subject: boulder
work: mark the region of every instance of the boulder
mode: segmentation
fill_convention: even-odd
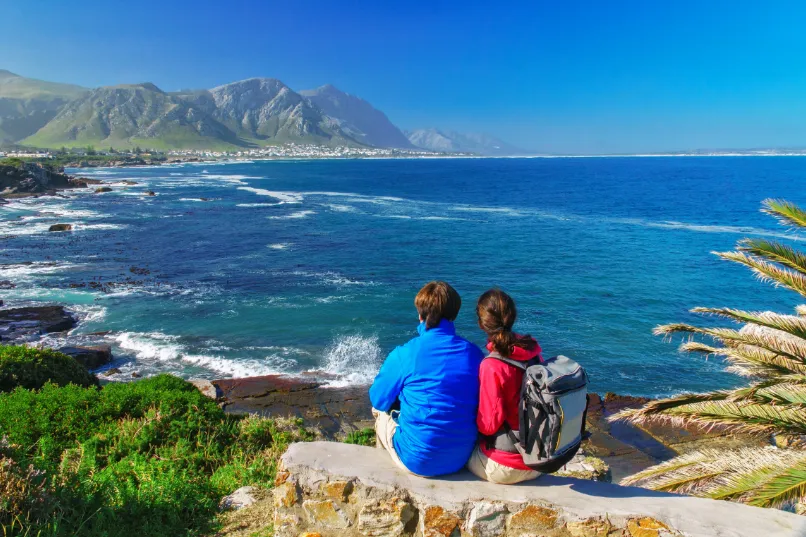
[[[156,195],[154,191],[146,191],[145,194],[147,196],[156,196]]]
[[[107,345],[100,345],[96,346],[71,346],[59,348],[58,351],[72,357],[81,364],[88,369],[96,369],[112,361],[112,355],[111,346]]]
[[[328,536],[425,537],[516,537],[539,536],[570,537],[608,536],[637,537],[709,536],[753,537],[792,537],[806,535],[806,518],[779,510],[758,508],[736,503],[675,495],[599,482],[545,475],[535,481],[513,486],[498,485],[482,481],[466,471],[441,478],[420,478],[397,468],[384,450],[332,442],[293,443],[281,459],[275,491],[274,529],[276,537],[296,537],[307,532]],[[331,494],[331,484],[350,483],[344,496]]]
[[[220,509],[225,510],[235,510],[252,505],[258,501],[256,496],[257,488],[250,486],[246,486],[238,489],[229,495],[225,496],[221,501],[219,505]]]
[[[49,227],[49,231],[52,232],[58,232],[71,231],[72,229],[72,224],[54,224]]]
[[[65,331],[73,328],[77,322],[72,315],[61,306],[35,306],[0,310],[0,342],[19,342],[30,341],[45,333]]]
[[[103,193],[112,192],[113,190],[112,188],[108,187],[100,187],[95,190],[95,193]]]

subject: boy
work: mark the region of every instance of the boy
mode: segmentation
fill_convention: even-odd
[[[463,468],[473,451],[477,438],[476,415],[479,398],[479,367],[484,355],[478,347],[455,334],[454,322],[461,306],[461,298],[449,284],[441,281],[434,281],[425,285],[415,297],[415,306],[419,315],[418,337],[395,349],[389,354],[369,391],[376,422],[375,426],[378,443],[386,449],[396,464],[414,474],[427,477],[453,473]],[[399,411],[394,409],[399,402]]]

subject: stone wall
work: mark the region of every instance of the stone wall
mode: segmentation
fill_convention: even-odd
[[[274,528],[276,537],[356,536],[377,537],[647,537],[678,536],[717,537],[806,536],[806,518],[776,510],[767,510],[731,503],[668,494],[596,482],[548,476],[527,484],[503,486],[483,482],[466,472],[438,479],[419,478],[397,469],[383,450],[329,442],[293,444],[282,459],[274,495]]]

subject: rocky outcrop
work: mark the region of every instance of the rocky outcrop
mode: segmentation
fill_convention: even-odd
[[[95,189],[95,193],[106,193],[111,192],[114,190],[112,188],[108,187],[100,187]]]
[[[0,342],[18,342],[31,341],[46,333],[66,331],[72,329],[76,323],[75,319],[63,306],[35,306],[0,310]]]
[[[59,348],[58,351],[72,357],[78,362],[88,369],[96,369],[111,362],[113,357],[112,354],[111,346],[106,344],[94,346],[72,346]]]
[[[72,229],[72,225],[70,224],[54,224],[49,227],[49,231],[52,232],[58,232],[71,231]]]
[[[67,175],[58,170],[47,167],[37,163],[25,163],[20,166],[0,165],[0,197],[13,198],[24,197],[43,194],[53,194],[59,190],[75,188],[83,188],[87,186],[85,182]]]
[[[738,436],[729,436],[717,431],[708,432],[665,426],[638,427],[620,423],[610,424],[606,418],[623,408],[642,404],[646,399],[607,394],[604,398],[592,393],[586,423],[592,437],[583,444],[582,456],[566,469],[569,476],[618,482],[622,478],[684,453],[704,446],[723,446],[761,444],[761,440]],[[318,429],[325,438],[336,439],[354,431],[373,426],[367,386],[331,387],[320,377],[304,378],[273,375],[261,377],[207,381],[200,381],[204,393],[219,400],[225,410],[235,413],[250,413],[266,416],[303,418],[307,426]]]
[[[405,537],[525,537],[530,536],[573,537],[668,537],[676,536],[705,537],[794,537],[806,534],[806,518],[782,511],[751,507],[736,503],[681,496],[603,483],[544,475],[536,481],[515,486],[503,486],[484,482],[466,472],[442,478],[428,479],[411,475],[397,468],[383,450],[336,443],[314,442],[293,444],[282,458],[274,494],[274,530],[277,537],[296,537],[307,532],[325,537]]]

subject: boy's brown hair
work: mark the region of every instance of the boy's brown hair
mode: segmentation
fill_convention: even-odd
[[[450,285],[443,281],[433,281],[426,284],[417,294],[415,300],[415,306],[421,318],[425,323],[428,330],[439,325],[440,321],[443,319],[454,321],[458,315],[461,305],[461,298],[455,289]]]

